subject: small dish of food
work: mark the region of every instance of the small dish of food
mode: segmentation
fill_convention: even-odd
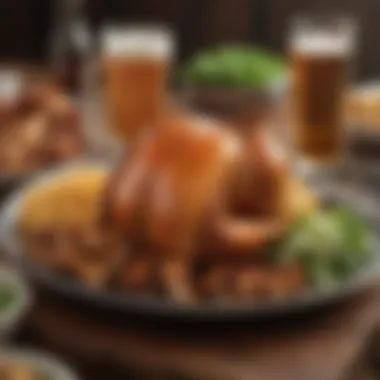
[[[287,67],[285,61],[279,56],[258,47],[254,47],[234,45],[220,46],[198,53],[187,62],[179,73],[179,81],[185,101],[199,110],[220,116],[234,117],[238,115],[270,107],[277,103],[285,92],[287,85]]]
[[[122,311],[188,317],[222,318],[243,315],[250,316],[296,310],[327,303],[356,292],[372,284],[373,277],[379,275],[376,254],[376,233],[379,229],[378,202],[371,194],[359,192],[343,175],[319,185],[309,185],[294,177],[274,139],[261,124],[243,136],[229,125],[198,115],[179,114],[160,121],[156,132],[149,136],[133,154],[123,159],[117,167],[89,164],[56,170],[34,180],[17,191],[7,203],[3,212],[1,228],[6,251],[24,260],[26,270],[33,280],[58,293],[102,307]]]
[[[60,89],[50,82],[26,80],[16,73],[0,72],[2,83],[0,87],[0,130],[1,134],[0,143],[0,180],[4,186],[9,183],[13,185],[23,178],[41,169],[70,161],[80,156],[84,151],[84,140],[82,130],[82,122],[77,108],[66,94]]]
[[[372,130],[377,131],[380,127],[380,81],[374,81],[359,86],[350,91],[347,102],[347,116],[349,123],[365,130],[371,131]]]
[[[355,87],[349,91],[346,102],[346,121],[349,127],[350,132],[353,132],[354,138],[366,140],[368,144],[378,144],[379,140],[380,122],[380,81],[371,81]]]
[[[77,380],[78,378],[70,368],[59,360],[45,353],[30,350],[2,348],[4,349],[0,349],[0,379],[5,380]]]
[[[32,299],[31,291],[27,284],[16,270],[7,265],[2,264],[0,267],[0,340],[3,340],[9,337],[17,328],[22,321],[30,307]]]
[[[350,140],[350,152],[354,161],[362,167],[360,168],[370,177],[376,178],[378,183],[380,176],[380,171],[378,165],[380,157],[379,151],[380,143],[380,80],[375,80],[359,85],[351,90],[348,95],[346,103],[346,123],[348,128],[348,132]]]

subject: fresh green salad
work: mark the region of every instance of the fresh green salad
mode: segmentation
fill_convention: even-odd
[[[264,89],[276,83],[285,76],[286,70],[286,66],[285,62],[282,58],[263,49],[258,47],[236,46],[230,46],[218,47],[214,49],[202,52],[193,57],[185,66],[180,75],[182,83],[194,85],[218,87],[229,87],[250,90],[257,90]]]
[[[365,222],[353,212],[343,208],[337,208],[330,210],[321,210],[296,222],[293,227],[276,249],[276,256],[279,261],[285,263],[297,263],[301,265],[310,283],[320,288],[328,288],[343,282],[347,280],[361,269],[366,264],[370,261],[373,247],[372,236]]]
[[[15,300],[16,295],[15,294],[14,290],[8,285],[6,284],[2,284],[0,281],[0,315],[8,309],[12,304]]]

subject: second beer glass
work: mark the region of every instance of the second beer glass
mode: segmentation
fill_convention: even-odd
[[[344,133],[343,116],[345,92],[348,81],[354,41],[354,26],[351,19],[331,16],[322,18],[303,17],[296,20],[292,25],[289,48],[292,67],[293,83],[291,103],[293,112],[294,132],[293,137],[297,159],[296,164],[311,167],[317,167],[321,165],[337,163],[343,154],[344,144],[343,131]]]

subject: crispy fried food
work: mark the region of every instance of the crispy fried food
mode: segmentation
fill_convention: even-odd
[[[82,122],[78,110],[69,97],[61,90],[47,83],[39,83],[37,84],[26,84],[17,96],[11,100],[0,98],[0,169],[7,172],[20,173],[34,171],[44,166],[69,161],[83,153],[85,143],[82,131]]]
[[[309,187],[299,179],[290,176],[287,181],[287,186],[286,184],[285,190],[281,199],[280,208],[280,213],[285,220],[290,222],[302,216],[307,215],[316,211],[319,207],[319,203],[317,197]]]
[[[297,266],[291,266],[276,268],[249,263],[225,263],[213,265],[201,278],[197,286],[200,299],[207,299],[226,300],[234,302],[252,302],[252,300],[269,299],[280,299],[292,296],[299,293],[303,288],[306,282],[301,269]]]
[[[353,125],[361,127],[368,129],[372,129],[376,130],[380,128],[380,92],[378,88],[367,91],[354,91],[347,96],[346,107],[346,115],[347,121],[349,125]]]
[[[93,224],[99,217],[101,196],[108,177],[108,173],[106,169],[90,167],[74,170],[68,174],[55,178],[49,182],[39,185],[28,193],[23,201],[19,223],[22,230],[34,231],[41,230],[51,230],[52,226],[63,225],[74,229]]]
[[[115,271],[124,260],[127,254],[127,250],[121,237],[109,230],[102,228],[99,224],[101,195],[108,176],[107,169],[89,167],[76,170],[55,179],[34,189],[27,195],[23,203],[19,225],[31,257],[41,264],[64,273],[74,276],[86,285],[93,287],[102,287],[106,285]]]

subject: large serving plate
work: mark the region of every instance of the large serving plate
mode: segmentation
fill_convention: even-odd
[[[380,253],[376,251],[375,242],[374,249],[373,262],[361,270],[351,281],[331,290],[319,291],[311,289],[296,298],[273,302],[252,303],[252,305],[236,305],[222,306],[213,304],[197,306],[188,306],[180,305],[152,297],[122,294],[108,290],[95,290],[84,286],[73,279],[69,278],[45,268],[30,260],[25,254],[25,250],[17,231],[17,223],[23,198],[30,190],[54,178],[70,174],[74,170],[89,167],[101,167],[107,169],[103,164],[82,162],[49,172],[32,179],[9,197],[0,215],[0,236],[3,247],[10,256],[21,265],[32,281],[37,285],[57,296],[105,311],[169,318],[209,321],[249,318],[261,318],[272,315],[295,313],[329,305],[369,289],[380,275],[379,259]],[[321,197],[328,203],[346,205],[362,215],[373,229],[376,235],[380,233],[380,222],[379,203],[374,195],[353,184],[351,180],[351,174],[343,171],[338,175],[334,176],[321,183],[313,185]]]

